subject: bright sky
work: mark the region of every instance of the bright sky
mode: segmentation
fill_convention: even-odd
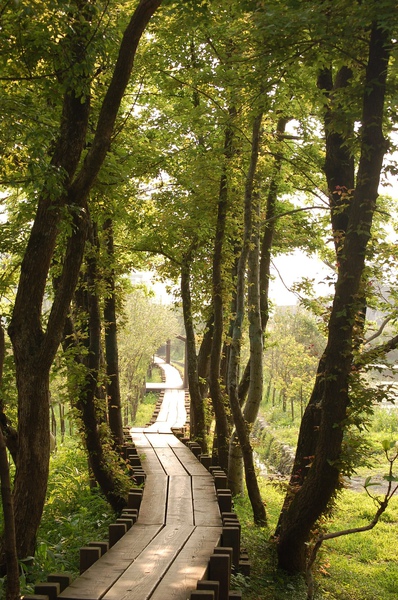
[[[310,258],[298,250],[289,255],[284,255],[277,257],[273,260],[274,267],[271,271],[274,278],[270,284],[270,297],[273,302],[280,306],[286,306],[298,304],[297,296],[289,291],[293,284],[299,281],[304,277],[314,279],[315,290],[317,295],[325,295],[330,292],[330,287],[323,282],[326,275],[331,275],[330,271],[322,261],[317,258]]]
[[[326,275],[332,275],[330,271],[322,261],[317,258],[310,258],[298,250],[290,255],[279,256],[273,260],[275,267],[272,271],[274,278],[270,285],[270,299],[279,306],[292,305],[299,303],[297,297],[287,289],[304,277],[313,278],[317,295],[325,295],[331,292],[328,284],[323,281]],[[389,185],[384,186],[380,185],[380,192],[398,199],[398,178],[393,178],[389,177]]]

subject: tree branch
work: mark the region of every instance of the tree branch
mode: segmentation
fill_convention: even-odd
[[[368,344],[369,343],[375,339],[380,336],[386,326],[391,319],[391,316],[388,316],[382,323],[377,331],[364,341],[364,344]]]

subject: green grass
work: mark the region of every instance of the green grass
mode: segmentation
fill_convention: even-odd
[[[86,455],[78,444],[68,439],[51,458],[48,498],[38,536],[37,552],[31,566],[22,565],[21,592],[25,594],[32,593],[34,584],[46,579],[48,573],[62,570],[77,575],[79,568],[79,548],[92,540],[107,539],[108,525],[115,519],[112,510],[96,488],[90,489]],[[398,585],[398,498],[393,498],[381,521],[372,531],[343,537],[325,542],[322,547],[315,566],[316,600],[396,600]],[[276,569],[275,547],[272,538],[284,496],[284,484],[261,479],[260,483],[267,510],[269,527],[254,528],[248,497],[236,499],[235,504],[242,527],[242,545],[248,549],[252,566],[252,576],[247,579],[239,575],[233,578],[234,586],[243,589],[243,600],[306,600],[306,588],[302,577],[288,577]],[[327,529],[333,531],[365,525],[371,520],[375,512],[375,504],[365,493],[343,490],[338,500],[332,518],[326,523]],[[373,431],[369,432],[369,443],[374,450],[375,472],[386,473],[386,463],[382,459],[381,440],[397,438],[394,421],[381,414]],[[149,420],[156,402],[156,394],[146,395],[135,424],[144,424]],[[279,429],[285,442],[296,434],[283,421]],[[4,597],[3,583],[0,578],[0,598]],[[364,475],[371,473],[363,467]]]
[[[398,409],[394,409],[389,411],[375,406],[374,414],[371,420],[368,430],[363,431],[361,435],[367,447],[366,457],[359,452],[360,456],[360,460],[355,467],[355,474],[365,477],[369,475],[382,474],[386,473],[386,464],[382,446],[383,440],[395,441],[398,440]],[[273,432],[277,440],[292,447],[293,450],[296,446],[299,432],[300,420],[298,416],[293,423],[288,412],[283,412],[280,406],[273,407],[267,404],[263,404],[261,415],[268,424]],[[262,455],[261,447],[255,449]]]
[[[318,557],[315,569],[316,600],[396,600],[398,585],[398,554],[397,550],[398,516],[398,497],[393,499],[381,521],[372,531],[355,534],[324,542]],[[250,507],[247,498],[240,499],[234,503],[242,525],[243,544],[249,549],[252,566],[252,574],[248,581],[238,576],[234,583],[244,591],[244,600],[281,600],[287,598],[298,600],[306,600],[306,589],[301,577],[291,578],[276,570],[275,550],[271,537],[276,525],[284,494],[282,488],[261,480],[262,493],[267,505],[269,528],[255,528],[252,523]],[[344,490],[337,502],[336,508],[327,528],[334,531],[365,525],[372,519],[375,511],[375,505],[365,492],[359,493],[348,490]]]
[[[152,415],[158,398],[158,394],[150,392],[144,396],[143,400],[139,403],[135,420],[134,419],[133,426],[136,427],[144,427],[149,421]]]
[[[319,584],[329,598],[335,598],[339,600],[393,600],[397,598],[398,582],[398,555],[397,550],[398,498],[393,498],[386,512],[374,529],[370,531],[346,536],[325,542],[320,561],[326,564],[327,575],[319,580]],[[368,524],[373,517],[376,509],[374,503],[366,494],[345,490],[339,500],[335,516],[330,524],[330,530],[335,531],[350,527],[360,527]]]
[[[45,581],[49,572],[67,571],[76,577],[79,573],[79,549],[90,541],[108,539],[108,525],[115,520],[115,516],[112,510],[97,488],[90,487],[86,455],[76,442],[67,439],[64,444],[59,446],[56,453],[50,457],[50,475],[48,487],[47,500],[38,534],[37,549],[34,559],[28,563],[21,563],[21,593],[26,594],[33,593],[34,584],[40,581]],[[4,597],[4,581],[0,579],[0,598]]]
[[[344,536],[340,538],[324,542],[315,565],[316,600],[392,600],[397,598],[398,584],[398,498],[394,497],[381,520],[372,531]],[[284,495],[283,484],[276,485],[263,480],[261,484],[269,518],[269,527],[259,531],[251,525],[250,510],[247,498],[236,503],[237,510],[244,523],[243,530],[244,544],[252,550],[253,575],[245,588],[244,600],[281,600],[286,597],[306,600],[306,590],[301,578],[289,578],[277,571],[274,549],[271,537],[276,525]],[[363,477],[387,474],[388,467],[382,448],[383,440],[393,441],[398,439],[398,410],[388,411],[377,407],[368,431],[363,434],[369,449],[366,464],[356,467],[356,474]],[[364,492],[347,489],[340,494],[332,517],[326,524],[327,530],[334,531],[367,525],[372,519],[376,510],[375,502]],[[297,440],[299,422],[291,423],[288,415],[279,408],[268,407],[263,416],[273,430],[276,438],[294,448]],[[378,488],[374,487],[371,492],[377,493]]]
[[[147,381],[153,383],[161,383],[162,381],[162,374],[163,372],[161,368],[155,363],[154,363],[151,370],[151,374],[148,378],[147,376]]]
[[[251,577],[245,579],[240,576],[234,579],[235,587],[242,589],[244,600],[284,600],[288,598],[296,600],[304,600],[306,596],[305,585],[301,577],[288,578],[276,569],[276,560],[274,544],[271,537],[276,525],[283,499],[283,490],[278,486],[272,485],[264,480],[260,480],[262,496],[266,503],[269,526],[259,528],[254,526],[248,496],[236,499],[234,505],[242,527],[242,545],[248,549],[251,565]]]

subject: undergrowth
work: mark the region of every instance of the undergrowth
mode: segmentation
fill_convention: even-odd
[[[77,443],[68,438],[51,458],[47,501],[38,535],[37,551],[35,557],[21,563],[21,594],[31,594],[35,583],[45,580],[49,572],[66,571],[77,577],[79,570],[79,549],[90,541],[107,539],[109,525],[116,517],[97,488],[90,487],[86,455]],[[396,551],[398,539],[398,498],[393,498],[380,523],[370,532],[355,534],[325,542],[320,551],[315,568],[316,600],[396,600],[398,585],[398,556]],[[242,527],[242,545],[248,549],[252,567],[250,579],[237,574],[233,578],[234,586],[243,590],[243,600],[282,600],[287,599],[306,600],[306,588],[302,577],[290,577],[276,569],[275,547],[272,538],[285,493],[283,481],[270,481],[260,477],[262,496],[266,502],[269,526],[260,528],[254,527],[249,500],[245,497],[236,499],[235,505]],[[333,515],[326,524],[329,531],[362,526],[370,522],[375,512],[375,504],[364,492],[347,489],[341,492]],[[396,435],[395,415],[390,420],[385,414],[377,415],[375,427],[369,435],[373,448],[380,447],[380,439]],[[151,415],[156,398],[153,394],[143,406],[147,406]],[[0,599],[4,597],[4,582],[0,579]],[[380,462],[377,469],[386,471],[385,466]],[[150,416],[142,416],[142,420],[146,422]]]
[[[20,562],[21,576],[21,594],[32,594],[36,582],[45,581],[49,573],[64,571],[75,577],[79,574],[79,549],[90,541],[108,539],[108,525],[115,520],[115,516],[109,505],[96,487],[90,487],[86,456],[83,450],[75,441],[67,440],[51,457],[47,499],[38,535],[36,555]],[[5,597],[5,582],[0,579],[0,599]]]
[[[379,523],[372,531],[351,535],[325,542],[321,549],[315,569],[316,591],[315,600],[396,600],[398,585],[398,556],[396,551],[398,539],[398,498],[393,498],[386,512]],[[250,578],[236,577],[234,583],[243,591],[244,600],[282,600],[288,598],[299,600],[306,600],[306,588],[302,577],[291,577],[276,569],[275,547],[272,539],[284,495],[283,484],[261,480],[262,497],[266,501],[269,526],[262,528],[254,528],[249,503],[247,497],[236,499],[235,508],[241,522],[243,543],[249,550],[252,567]],[[331,531],[336,531],[351,527],[366,525],[373,517],[376,509],[374,503],[365,492],[358,492],[345,489],[341,494],[337,502],[336,509],[326,526]]]
[[[149,422],[152,415],[158,398],[158,394],[150,392],[145,394],[143,400],[139,403],[135,419],[133,423],[133,427],[145,427],[148,422]]]

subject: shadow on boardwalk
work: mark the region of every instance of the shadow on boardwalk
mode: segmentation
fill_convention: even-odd
[[[131,441],[126,452],[132,464],[140,464],[134,471],[134,475],[141,473],[145,482],[143,493],[133,488],[129,495],[129,507],[118,521],[110,532],[109,549],[95,542],[80,551],[87,551],[86,556],[95,555],[92,564],[83,566],[84,573],[59,593],[59,587],[51,597],[65,600],[183,600],[201,598],[225,600],[242,597],[239,592],[229,592],[231,565],[238,565],[240,557],[240,527],[235,515],[231,511],[231,498],[229,490],[215,489],[221,485],[225,488],[226,477],[214,467],[212,475],[187,446],[172,433],[172,428],[184,426],[186,418],[184,390],[177,377],[178,372],[168,365],[161,365],[165,370],[166,376],[164,400],[155,423],[146,428],[134,428],[130,430]],[[47,593],[38,586],[34,593]],[[54,575],[53,582],[61,581]],[[224,512],[222,521],[220,507]],[[226,547],[220,547],[222,541]]]

